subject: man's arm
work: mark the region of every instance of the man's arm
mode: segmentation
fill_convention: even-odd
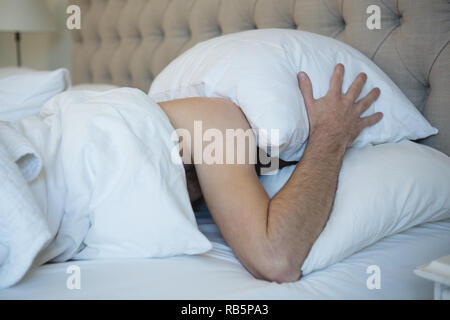
[[[317,100],[313,99],[312,86],[308,76],[304,73],[298,74],[299,84],[307,109],[310,123],[310,138],[304,154],[287,184],[270,202],[269,220],[267,232],[273,246],[273,250],[280,250],[284,251],[287,266],[293,266],[295,271],[288,272],[293,267],[288,267],[286,274],[287,280],[293,280],[300,276],[299,271],[296,266],[302,265],[315,241],[322,231],[329,217],[335,197],[338,179],[345,151],[352,143],[364,128],[371,126],[381,120],[382,114],[378,113],[362,119],[360,117],[380,95],[379,89],[372,90],[370,94],[359,102],[355,103],[367,79],[366,74],[360,74],[345,95],[341,94],[344,69],[343,65],[338,65],[331,80],[330,90],[327,96]],[[286,246],[288,238],[290,245]]]
[[[365,127],[372,125],[381,119],[381,115],[377,114],[361,119],[360,115],[378,98],[379,90],[374,90],[366,97],[355,103],[366,80],[365,74],[357,78],[347,94],[341,94],[344,69],[342,65],[338,65],[332,78],[330,91],[324,98],[313,99],[311,83],[306,74],[299,74],[299,84],[307,109],[310,122],[310,139],[304,154],[288,183],[271,201],[257,178],[254,166],[250,164],[195,164],[203,194],[213,218],[225,239],[244,266],[257,278],[280,282],[297,281],[301,274],[301,267],[315,241],[324,227],[329,216],[335,196],[338,176],[346,149]],[[203,123],[203,130],[214,128],[225,133],[226,129],[249,129],[249,124],[238,107],[227,101],[218,99],[186,99],[161,104],[175,128],[183,128],[193,132],[193,122],[200,119]]]

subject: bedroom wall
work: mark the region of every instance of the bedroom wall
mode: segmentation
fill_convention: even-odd
[[[68,4],[68,0],[46,0],[48,7],[54,18],[55,23],[57,27],[57,32],[49,33],[23,33],[21,42],[22,56],[22,65],[26,67],[43,70],[55,69],[61,67],[70,68],[71,56],[71,41],[70,34],[66,27],[66,20],[67,16],[66,11]],[[17,66],[16,57],[16,51],[14,37],[13,33],[0,32],[0,67]]]

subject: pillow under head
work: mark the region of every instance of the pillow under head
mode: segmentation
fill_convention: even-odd
[[[450,219],[450,158],[444,154],[429,147],[409,141],[398,142],[360,148],[350,148],[345,155],[341,171],[335,200],[329,219],[324,229],[314,244],[302,267],[303,275],[324,268],[334,263],[341,261],[356,252],[386,237],[424,223]],[[282,168],[276,175],[260,177],[261,182],[271,198],[286,184],[296,166]]]

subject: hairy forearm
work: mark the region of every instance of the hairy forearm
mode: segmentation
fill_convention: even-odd
[[[267,234],[272,251],[278,253],[282,252],[291,265],[301,267],[315,241],[325,226],[332,208],[337,186],[338,177],[346,147],[339,140],[329,136],[325,133],[318,133],[311,136],[303,156],[288,182],[270,202],[268,211]]]

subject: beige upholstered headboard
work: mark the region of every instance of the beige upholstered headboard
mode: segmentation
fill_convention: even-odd
[[[440,134],[424,142],[450,154],[450,0],[445,0],[78,0],[73,2],[81,7],[81,30],[72,32],[74,38],[72,73],[74,83],[112,83],[117,85],[137,87],[147,92],[153,79],[171,60],[200,41],[224,34],[258,28],[294,28],[313,32],[336,38],[363,52],[387,73],[431,123],[440,130]],[[366,9],[371,5],[377,5],[381,10],[381,30],[368,30],[366,23],[369,16]]]

